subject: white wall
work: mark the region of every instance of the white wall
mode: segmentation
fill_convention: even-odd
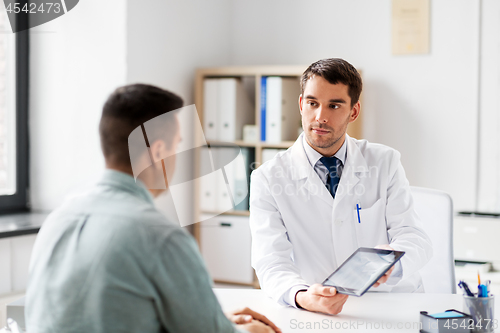
[[[500,213],[500,1],[496,0],[483,0],[482,15],[481,67],[480,124],[480,160],[478,198],[477,206],[479,211]]]
[[[98,180],[104,167],[103,158],[100,149],[98,133],[98,125],[103,103],[113,89],[125,83],[126,75],[126,3],[120,0],[86,0],[80,2],[75,8],[63,16],[39,27],[30,30],[31,46],[30,59],[31,71],[30,104],[30,126],[31,192],[32,208],[49,210],[58,206],[70,192],[80,191]]]
[[[474,0],[449,0],[431,1],[431,53],[426,55],[392,56],[391,51],[391,0],[385,0],[272,0],[254,0],[250,1],[235,1],[232,18],[231,63],[243,65],[260,64],[309,64],[322,58],[339,57],[346,59],[363,72],[364,85],[364,131],[368,140],[389,145],[399,150],[411,185],[440,189],[450,193],[453,197],[456,210],[474,210],[476,191],[477,118],[478,10],[478,2]]]
[[[208,2],[200,0],[182,1],[107,1],[87,0],[81,2],[69,13],[53,21],[31,30],[31,54],[30,137],[31,147],[31,198],[33,208],[49,210],[55,208],[71,193],[80,192],[98,180],[105,165],[100,150],[97,127],[103,103],[111,91],[118,86],[128,83],[141,82],[154,84],[178,93],[189,104],[194,103],[193,92],[195,67],[226,65],[229,60],[230,33],[229,29],[231,4],[229,0],[219,0]],[[171,201],[168,197],[160,198],[160,208],[170,205]],[[185,142],[189,142],[190,137],[186,135]]]
[[[228,0],[181,0],[147,0],[141,1],[129,0],[127,22],[128,26],[127,45],[127,83],[133,83],[140,82],[154,84],[173,91],[183,97],[187,105],[194,103],[194,94],[193,90],[195,69],[199,67],[227,65],[229,61],[230,35],[230,20],[232,1]]]
[[[127,83],[144,83],[153,84],[172,91],[180,95],[185,100],[185,105],[194,104],[194,81],[195,69],[199,67],[216,66],[226,66],[229,62],[229,50],[231,42],[231,35],[230,18],[232,6],[230,0],[214,0],[210,1],[200,0],[172,1],[147,0],[143,1],[129,0],[127,22],[128,26],[127,45]],[[157,207],[164,213],[173,220],[177,219],[172,199],[168,193],[156,200]],[[181,130],[183,141],[181,145],[189,145],[192,141],[192,126],[183,119]],[[176,174],[194,172],[186,165],[177,165]],[[183,201],[187,203],[192,203],[192,193],[187,193]],[[183,208],[175,207],[179,209],[187,209],[186,214],[192,213],[192,204]]]
[[[102,105],[106,97],[115,87],[126,83],[141,82],[155,84],[179,93],[188,104],[192,104],[195,67],[227,65],[290,64],[307,64],[325,57],[343,57],[362,70],[365,85],[363,107],[365,137],[371,141],[387,144],[399,150],[411,185],[441,189],[453,195],[456,210],[471,210],[475,208],[476,178],[478,91],[478,2],[474,0],[449,0],[431,1],[431,51],[429,55],[395,56],[391,55],[391,0],[272,0],[235,1],[227,0],[186,0],[105,1],[85,0],[61,18],[32,30],[31,52],[32,78],[30,115],[31,119],[31,183],[33,208],[49,209],[56,207],[69,192],[81,189],[99,177],[103,164],[98,142],[97,127]]]

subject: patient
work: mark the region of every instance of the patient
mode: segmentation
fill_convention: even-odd
[[[264,316],[247,308],[228,314],[229,319],[224,315],[212,290],[210,280],[193,238],[178,226],[170,222],[154,208],[153,198],[166,190],[148,190],[148,184],[156,173],[171,175],[175,167],[175,158],[166,159],[164,163],[156,163],[136,182],[133,177],[128,147],[128,136],[136,128],[150,119],[182,107],[183,100],[173,93],[148,85],[137,84],[118,88],[108,99],[104,106],[99,128],[102,149],[106,164],[106,170],[100,182],[89,192],[69,200],[49,216],[42,227],[36,241],[30,266],[30,275],[26,299],[26,324],[28,333],[83,332],[180,332],[184,333],[205,332],[281,332],[278,328]],[[148,137],[150,149],[139,158],[146,159],[174,154],[181,138],[176,115],[163,125],[165,130]]]

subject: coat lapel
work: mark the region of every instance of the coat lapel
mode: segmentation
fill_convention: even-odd
[[[337,191],[334,200],[325,186],[310,164],[304,150],[302,133],[292,147],[292,163],[291,170],[292,179],[296,181],[304,179],[304,183],[303,188],[310,192],[310,194],[320,197],[324,201],[335,208],[339,205],[344,205],[343,201],[350,196],[352,196],[355,187],[364,173],[369,171],[367,165],[366,161],[363,156],[355,141],[346,134],[346,141],[347,157]]]
[[[291,177],[296,183],[299,190],[305,189],[310,195],[320,199],[330,207],[332,214],[332,225],[333,255],[336,261],[337,266],[343,263],[358,247],[356,233],[352,224],[352,218],[348,218],[353,212],[356,196],[364,195],[356,190],[356,185],[360,182],[360,178],[365,177],[364,173],[369,171],[365,160],[355,140],[346,135],[346,142],[347,156],[335,198],[334,200],[310,164],[304,150],[302,134],[293,145],[291,149]]]
[[[346,134],[346,143],[347,155],[346,162],[344,166],[338,188],[336,194],[333,210],[334,208],[334,212],[339,205],[345,206],[345,204],[351,204],[344,201],[350,197],[352,197],[355,192],[354,188],[358,183],[363,174],[368,171],[367,163],[355,141]]]
[[[302,188],[308,191],[310,195],[319,198],[331,206],[333,205],[333,199],[325,186],[309,162],[303,146],[303,132],[292,146],[292,179],[295,181],[303,180]]]
[[[346,135],[347,155],[346,162],[343,169],[333,208],[333,214],[332,235],[334,244],[335,257],[338,265],[342,264],[358,247],[356,232],[353,218],[352,218],[357,195],[358,196],[363,194],[356,190],[356,187],[364,173],[368,171],[367,164],[358,146],[354,140]]]

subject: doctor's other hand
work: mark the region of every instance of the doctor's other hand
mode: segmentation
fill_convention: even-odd
[[[377,282],[373,284],[373,288],[374,286],[375,288],[386,282],[392,273],[395,267],[396,266],[392,266]],[[378,245],[374,248],[381,249],[394,251],[394,249],[388,244],[381,244],[383,245]]]
[[[375,288],[386,282],[388,282],[387,281],[394,269],[394,266],[392,266],[378,281],[373,284],[373,288],[374,286]]]
[[[347,295],[337,293],[336,288],[332,287],[324,286],[320,284],[314,284],[306,291],[299,291],[296,295],[296,303],[302,308],[311,311],[335,315],[341,312],[344,305],[348,297]]]
[[[259,321],[267,326],[271,328],[271,332],[281,333],[282,331],[270,320],[265,316],[255,311],[254,311],[247,307],[226,313],[226,317],[232,322],[238,325],[243,325],[247,324],[252,323],[251,327],[255,327],[257,329],[264,329],[260,325],[256,325],[253,321]],[[244,328],[249,331],[252,332],[249,328]],[[261,332],[260,330],[255,332]],[[263,332],[268,332],[264,330]]]

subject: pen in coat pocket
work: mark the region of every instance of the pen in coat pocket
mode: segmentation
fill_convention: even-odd
[[[361,223],[360,219],[360,215],[359,212],[361,209],[360,201],[358,199],[358,201],[356,205],[357,215],[358,219],[358,223]]]

